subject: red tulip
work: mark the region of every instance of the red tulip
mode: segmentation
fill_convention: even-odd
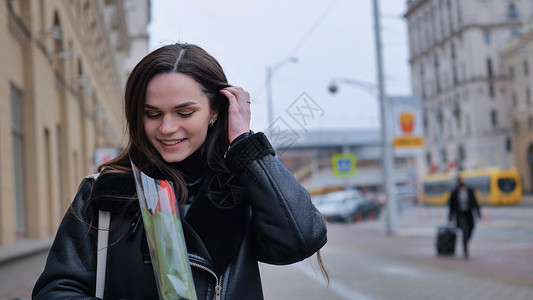
[[[170,183],[165,180],[160,180],[160,188],[158,193],[159,197],[154,213],[154,217],[158,211],[169,213],[177,215],[177,205],[175,195],[172,187]]]

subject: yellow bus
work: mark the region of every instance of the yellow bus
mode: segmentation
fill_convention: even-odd
[[[522,200],[522,187],[520,173],[514,168],[503,170],[496,168],[485,168],[487,169],[466,170],[459,172],[459,176],[463,177],[467,186],[475,190],[476,196],[480,205],[513,205],[520,204]],[[423,203],[429,205],[446,205],[449,197],[457,182],[457,173],[446,172],[448,173],[436,173],[427,175],[424,180],[423,193]]]

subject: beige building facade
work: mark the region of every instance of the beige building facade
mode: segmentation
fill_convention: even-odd
[[[1,2],[0,8],[0,102],[0,247],[16,243],[19,238],[37,239],[53,236],[83,177],[95,172],[94,154],[98,148],[121,148],[124,144],[123,97],[123,85],[126,77],[124,65],[130,55],[131,39],[127,26],[124,2],[138,2],[143,4],[144,9],[149,9],[149,1],[92,0],[65,0],[47,1],[14,0]]]
[[[408,4],[408,10],[405,16],[408,23],[411,73],[413,93],[423,100],[426,162],[428,172],[460,168],[469,169],[488,167],[508,168],[519,164],[514,157],[513,124],[511,118],[510,92],[508,88],[508,72],[503,63],[500,54],[502,48],[514,37],[518,35],[525,21],[533,16],[533,2],[529,0],[410,0]]]
[[[522,177],[523,183],[523,189],[527,192],[533,192],[533,85],[533,76],[532,72],[533,62],[533,18],[523,29],[520,35],[515,38],[503,49],[501,54],[503,62],[509,74],[509,96],[508,102],[511,107],[511,115],[513,122],[515,146],[514,151],[517,163],[517,167]]]

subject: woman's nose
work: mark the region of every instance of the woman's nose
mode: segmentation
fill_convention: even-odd
[[[173,133],[179,128],[177,120],[171,116],[167,115],[168,116],[164,116],[160,125],[159,129],[161,133],[166,135],[169,134]]]

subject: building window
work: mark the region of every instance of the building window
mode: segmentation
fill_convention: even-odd
[[[494,98],[495,96],[495,92],[494,85],[493,83],[489,83],[488,90],[488,91],[490,98]]]
[[[510,153],[512,150],[512,143],[510,138],[508,137],[507,137],[505,142],[505,146],[507,153]]]
[[[518,104],[517,96],[515,92],[513,92],[512,95],[512,103],[513,107],[516,107]]]
[[[450,33],[453,33],[454,31],[453,23],[452,14],[451,0],[447,0],[447,4],[448,12],[449,20],[448,18],[449,29]]]
[[[444,16],[443,9],[443,0],[441,0],[439,3],[440,20],[440,24],[441,38],[444,38],[445,36],[445,30],[444,19],[443,14]]]
[[[471,127],[470,116],[468,115],[466,115],[465,118],[466,134],[467,136],[471,134]]]
[[[507,14],[509,19],[517,19],[518,17],[517,9],[516,8],[515,4],[511,3],[509,3],[507,9]]]
[[[424,83],[421,86],[422,90],[422,99],[423,101],[426,97],[426,88],[424,82],[425,82],[424,76],[425,74],[424,70],[424,66],[423,61],[420,65],[420,82]]]
[[[524,75],[528,76],[527,75],[529,74],[529,70],[528,61],[526,60],[525,59],[523,63]]]
[[[439,106],[437,109],[437,120],[439,124],[442,128],[443,125],[443,122],[444,118],[442,108]]]
[[[435,76],[436,92],[439,93],[441,92],[440,72],[439,67],[438,61],[438,57],[439,56],[435,55]]]
[[[460,95],[457,93],[455,96],[455,98],[453,104],[453,115],[455,116],[456,124],[458,130],[461,129],[461,114],[460,99]]]
[[[459,162],[463,162],[466,158],[466,153],[465,149],[463,145],[459,145],[458,148],[458,158]]]
[[[16,231],[19,236],[24,236],[27,230],[26,223],[26,194],[25,187],[26,183],[25,172],[25,163],[24,154],[25,152],[24,129],[23,125],[24,121],[24,113],[23,96],[22,92],[12,85],[10,86],[11,116],[13,154],[13,182],[15,215]]]
[[[454,63],[452,67],[452,77],[454,86],[458,84],[459,80],[458,81],[457,67],[455,63]]]
[[[440,153],[441,155],[441,161],[442,165],[446,165],[448,159],[447,158],[447,154],[446,149],[441,149]]]
[[[528,129],[531,131],[533,131],[533,117],[530,116],[528,119]]]
[[[514,121],[514,131],[515,133],[519,133],[520,129],[520,123],[518,121]]]
[[[424,24],[425,25],[424,27],[426,36],[425,37],[426,44],[426,48],[429,48],[432,42],[432,36],[431,38],[432,33],[431,32],[431,28],[429,25],[429,24],[431,21],[429,12],[427,12],[425,13]]]
[[[493,127],[496,127],[498,125],[497,112],[496,110],[492,110],[491,113],[491,122]]]
[[[437,32],[435,24],[435,8],[432,4],[430,12],[430,19],[429,19],[431,23],[431,34],[433,37],[433,38],[432,42],[435,43],[437,42]]]
[[[487,68],[487,74],[489,79],[493,78],[493,74],[492,61],[490,58],[487,58],[486,62]]]
[[[532,102],[531,95],[531,91],[529,87],[526,87],[526,102],[528,106],[531,106]]]
[[[514,68],[515,67],[511,66],[509,68],[509,76],[511,80],[514,80],[515,76],[514,72]]]
[[[490,45],[491,43],[491,35],[489,31],[487,30],[488,31],[484,31],[483,36],[484,34],[484,41],[486,45]]]
[[[451,46],[451,58],[454,59],[456,58],[456,48],[454,43],[452,43]]]
[[[462,20],[462,13],[460,5],[460,1],[457,1],[456,4],[457,12],[457,16],[458,26],[461,27],[463,23]]]

